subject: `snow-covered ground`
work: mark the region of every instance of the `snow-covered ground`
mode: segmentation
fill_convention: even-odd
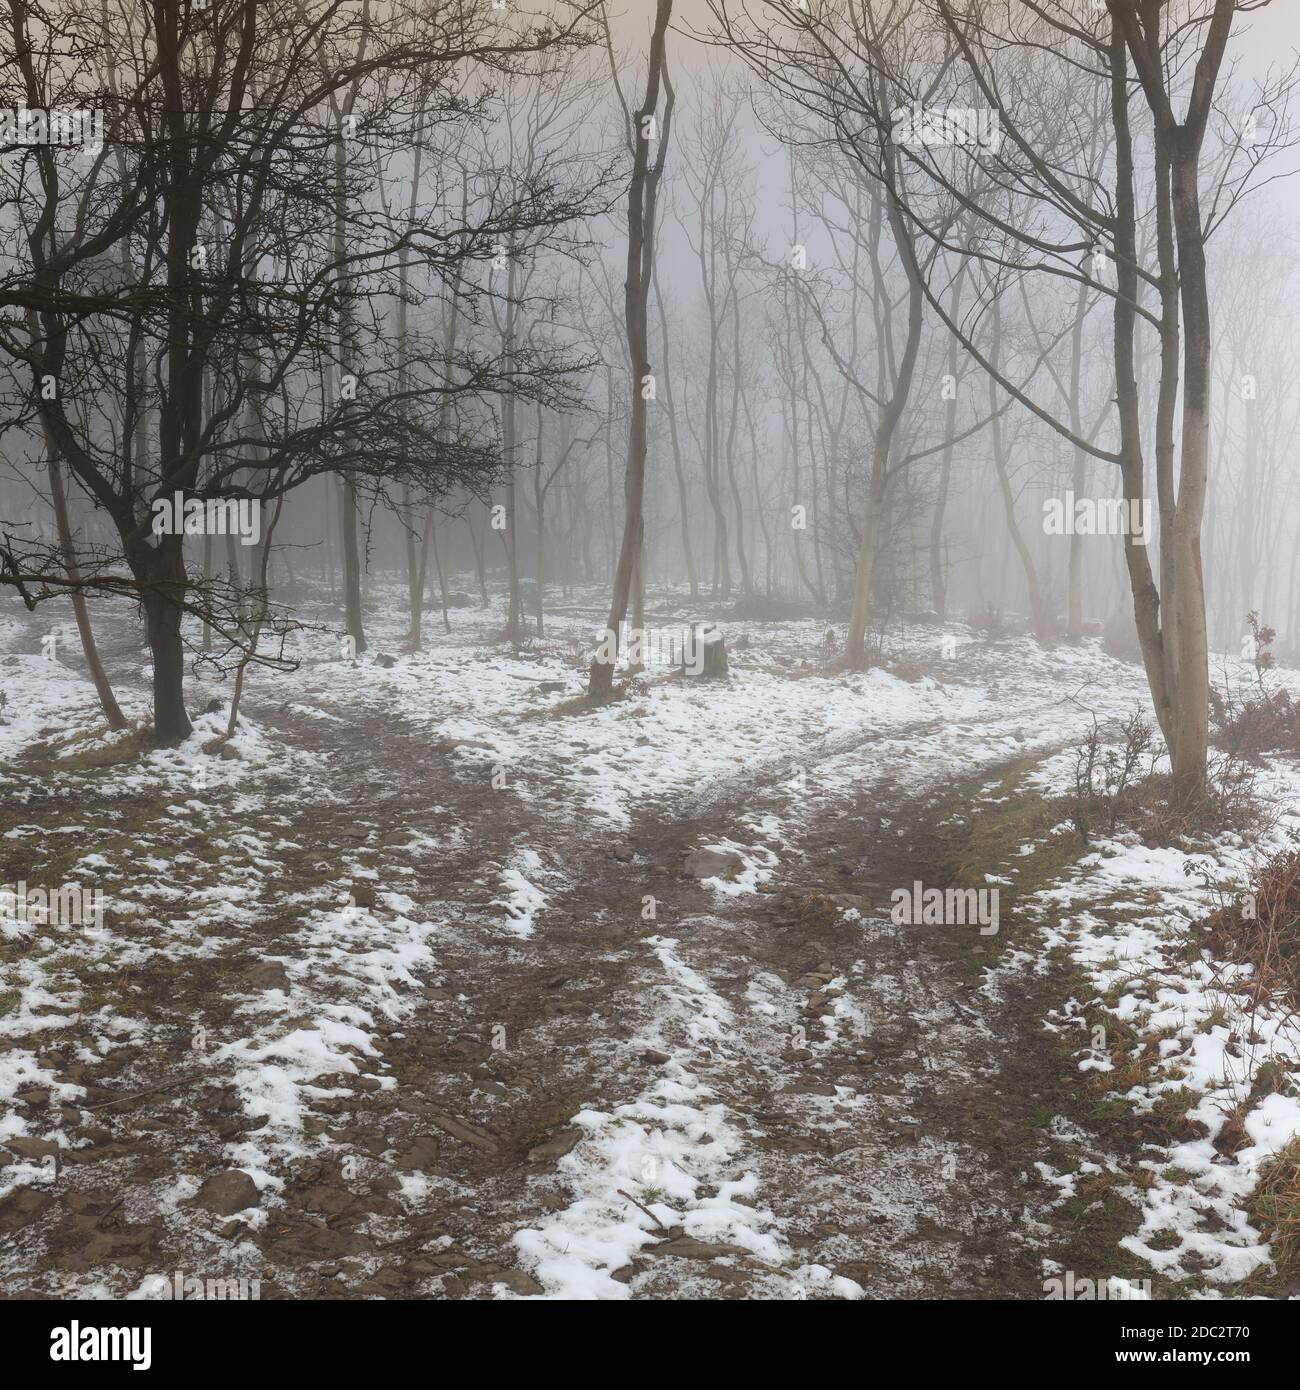
[[[1151,1180],[1136,1190],[1144,1212],[1140,1231],[1124,1239],[1124,1246],[1169,1278],[1198,1277],[1222,1284],[1243,1280],[1270,1262],[1269,1245],[1249,1223],[1244,1209],[1265,1163],[1300,1134],[1300,1086],[1255,1095],[1261,1069],[1272,1063],[1285,1076],[1300,1073],[1300,1023],[1280,1001],[1247,1004],[1242,997],[1253,968],[1216,959],[1208,949],[1189,961],[1177,955],[1194,923],[1228,900],[1250,892],[1268,858],[1293,847],[1300,827],[1300,769],[1279,759],[1258,780],[1258,794],[1272,809],[1268,832],[1256,839],[1228,833],[1197,851],[1144,845],[1133,836],[1102,839],[1064,881],[1035,895],[1046,947],[1062,946],[1082,969],[1096,995],[1066,1001],[1055,1025],[1088,1040],[1078,1054],[1081,1069],[1105,1073],[1115,1069],[1109,1055],[1091,1041],[1094,1026],[1108,1015],[1133,1030],[1132,1058],[1142,1057],[1146,1040],[1156,1040],[1157,1056],[1148,1075],[1119,1093],[1139,1117],[1169,1097],[1187,1119],[1202,1127],[1200,1138],[1153,1146],[1142,1162]],[[1214,1143],[1234,1115],[1244,1127],[1246,1142],[1223,1153]],[[1241,931],[1257,930],[1257,924],[1243,917]],[[1049,784],[1060,769],[1044,769]]]
[[[755,1297],[879,1297],[892,1279],[919,1288],[934,1260],[882,1254],[881,1229],[923,1246],[940,1216],[950,1241],[978,1246],[980,1226],[945,1196],[943,1165],[994,1162],[918,1116],[932,1054],[943,1054],[959,1105],[995,1070],[995,1028],[981,1013],[1064,951],[1096,996],[1064,998],[1025,1029],[1091,1030],[1101,1009],[1159,1043],[1152,1071],[1123,1093],[1136,1114],[1181,1093],[1205,1137],[1149,1152],[1131,1196],[1141,1219],[1122,1247],[1167,1277],[1226,1287],[1268,1265],[1269,1249],[1244,1213],[1260,1164],[1300,1131],[1294,1094],[1251,1095],[1261,1065],[1300,1057],[1293,1021],[1264,1007],[1244,1023],[1223,962],[1176,960],[1168,950],[1215,899],[1190,868],[1240,885],[1300,821],[1297,770],[1279,759],[1260,784],[1278,811],[1268,843],[1223,839],[1192,854],[1106,838],[1022,906],[1038,934],[989,961],[979,1005],[921,967],[881,905],[896,884],[871,853],[927,831],[908,810],[923,790],[954,821],[1006,801],[998,769],[1021,768],[1023,794],[1064,791],[1075,745],[1095,716],[1107,730],[1146,701],[1141,672],[1090,644],[1044,651],[1023,637],[991,642],[960,626],[891,631],[882,665],[861,674],[827,670],[824,622],[727,622],[731,679],[694,682],[652,666],[619,701],[594,711],[580,703],[595,620],[548,617],[547,636],[513,652],[499,644],[500,610],[456,609],[450,634],[430,615],[423,652],[403,651],[395,602],[377,618],[368,654],[350,660],[333,630],[298,633],[294,673],[254,672],[235,741],[211,752],[227,712],[204,714],[183,746],[159,751],[103,732],[90,684],[62,655],[76,636],[10,609],[0,616],[0,752],[5,886],[72,883],[103,892],[103,924],[48,924],[0,916],[0,1145],[17,1140],[0,1172],[0,1205],[27,1190],[51,1197],[15,1216],[15,1252],[0,1268],[6,1287],[56,1279],[66,1194],[111,1171],[150,1256],[105,1238],[60,1286],[118,1292],[185,1250],[306,1292],[324,1277],[382,1294],[387,1242],[402,1241],[404,1277],[426,1296],[468,1280],[511,1296],[610,1297],[699,1288],[699,1268]],[[830,926],[771,937],[781,892],[818,883],[856,896]],[[130,719],[147,717],[147,671],[120,608],[95,615],[115,640],[111,671]],[[683,883],[680,852],[709,849],[736,867]],[[252,1178],[241,1208],[209,1201],[213,1179],[236,1171]],[[796,1193],[821,1150],[840,1154],[841,1179],[820,1171],[803,1217]],[[1249,1143],[1224,1156],[1212,1140],[1240,1102]],[[831,824],[860,828],[865,859],[838,864]],[[1074,1190],[1071,1173],[1050,1169],[1040,1222]],[[892,1045],[902,1079],[896,1095],[869,1068]],[[1076,1065],[1094,1073],[1115,1065],[1091,1033]],[[268,1231],[268,1213],[310,1252],[289,1260]],[[192,709],[226,693],[209,673],[191,685]],[[801,1230],[810,1210],[861,1233]],[[989,864],[988,884],[1013,885],[1015,869]],[[1078,1173],[1098,1156],[1081,1140]]]

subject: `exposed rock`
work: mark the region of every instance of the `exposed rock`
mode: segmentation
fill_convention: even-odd
[[[686,857],[684,868],[686,874],[697,879],[717,877],[729,879],[742,872],[745,866],[744,856],[736,850],[714,847],[696,849]]]
[[[353,1194],[345,1189],[325,1184],[320,1184],[311,1188],[303,1195],[302,1204],[306,1210],[320,1212],[333,1215],[343,1212],[353,1205],[356,1199]]]
[[[275,1236],[275,1247],[277,1256],[291,1255],[316,1260],[336,1260],[349,1255],[359,1255],[373,1251],[374,1243],[361,1232],[339,1230],[324,1224],[296,1227]]]
[[[495,1153],[499,1147],[496,1139],[483,1130],[447,1115],[434,1113],[429,1116],[432,1123],[444,1132],[485,1152]]]
[[[127,1225],[115,1229],[100,1231],[96,1225],[97,1217],[86,1216],[75,1219],[74,1224],[86,1232],[87,1239],[81,1251],[93,1265],[110,1260],[131,1267],[135,1262],[134,1258],[154,1249],[163,1233],[160,1225]]]
[[[840,910],[832,896],[824,893],[813,892],[805,895],[799,904],[799,920],[802,925],[813,927],[829,927],[835,923]]]
[[[728,660],[725,642],[721,628],[711,622],[697,625],[692,623],[689,655],[691,659],[683,668],[687,675],[704,679],[726,677],[728,673]]]
[[[31,1187],[21,1187],[0,1201],[0,1232],[12,1233],[38,1220],[55,1202],[54,1194]]]
[[[441,1143],[436,1137],[426,1135],[417,1137],[397,1157],[395,1166],[401,1172],[426,1171],[436,1164],[441,1154]]]
[[[476,1278],[493,1283],[504,1283],[512,1292],[523,1295],[539,1295],[545,1292],[544,1287],[535,1279],[524,1271],[516,1269],[500,1268],[477,1274]]]
[[[83,1138],[88,1138],[92,1144],[108,1144],[113,1138],[113,1130],[108,1129],[107,1125],[95,1125],[95,1123],[88,1123],[88,1125],[76,1125],[76,1132]]]
[[[260,1196],[257,1187],[249,1174],[241,1170],[227,1170],[206,1180],[194,1200],[197,1204],[222,1215],[230,1215],[259,1204]]]
[[[571,1151],[583,1137],[583,1131],[576,1129],[564,1129],[543,1142],[531,1148],[528,1152],[528,1161],[539,1162],[562,1157]]]
[[[60,1146],[53,1142],[32,1137],[16,1136],[5,1139],[3,1142],[6,1147],[19,1157],[33,1161],[37,1161],[60,1154]]]
[[[100,1213],[113,1202],[113,1198],[106,1189],[90,1189],[82,1190],[72,1189],[64,1195],[64,1204],[73,1213]]]
[[[280,990],[287,993],[290,988],[290,981],[284,965],[279,961],[269,960],[258,963],[247,972],[245,979],[250,987],[259,990]]]

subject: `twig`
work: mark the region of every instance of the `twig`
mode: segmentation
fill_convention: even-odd
[[[96,1105],[82,1108],[90,1112],[97,1111],[127,1101],[138,1099],[152,1094],[170,1089],[187,1081],[195,1079],[206,1074],[202,1071],[194,1071],[169,1081],[132,1094],[125,1095]]]
[[[654,1214],[650,1209],[632,1195],[621,1189],[616,1189],[617,1193],[631,1202],[641,1210],[662,1230],[667,1231],[668,1229]]]

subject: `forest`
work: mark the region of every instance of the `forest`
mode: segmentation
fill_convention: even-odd
[[[1300,16],[1287,0],[75,0],[71,0],[0,0],[0,1297],[3,1302],[524,1300],[1143,1301],[1231,1321],[1300,1295],[1300,242]],[[40,1359],[109,1359],[75,1322]]]

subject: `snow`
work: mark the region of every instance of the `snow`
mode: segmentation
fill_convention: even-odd
[[[803,1297],[813,1288],[848,1298],[863,1296],[856,1283],[817,1266],[792,1267],[792,1254],[774,1226],[772,1213],[759,1205],[758,1178],[744,1163],[746,1141],[726,1109],[692,1070],[692,1058],[699,1046],[727,1045],[735,1020],[731,1009],[703,976],[681,959],[677,938],[658,936],[647,939],[666,975],[647,1020],[629,1046],[634,1050],[671,1051],[672,1059],[636,1099],[607,1112],[586,1110],[573,1117],[586,1136],[558,1165],[574,1193],[566,1208],[514,1237],[525,1265],[546,1288],[546,1299],[625,1300],[634,1288],[611,1275],[656,1241],[661,1227],[682,1226],[686,1238],[739,1247],[768,1269],[783,1297]]]
[[[528,879],[527,874],[537,877],[545,872],[541,858],[535,851],[526,847],[517,852],[515,863],[501,871],[499,876],[508,896],[495,904],[504,908],[509,930],[518,937],[525,938],[534,935],[534,917],[546,907],[546,895]]]
[[[639,817],[727,814],[698,844],[741,856],[740,872],[702,881],[710,912],[744,910],[788,868],[797,834],[829,806],[863,798],[869,807],[1018,758],[1030,769],[1028,786],[1055,794],[1071,785],[1074,741],[1094,715],[1105,725],[1147,701],[1140,671],[1088,645],[1044,651],[1025,638],[987,644],[964,629],[902,628],[890,645],[935,672],[911,681],[881,668],[848,675],[817,670],[822,623],[730,624],[732,681],[695,683],[650,670],[642,687],[602,709],[578,709],[586,626],[554,618],[547,642],[509,658],[488,637],[499,615],[461,611],[456,631],[382,666],[371,657],[344,661],[330,632],[299,633],[302,668],[290,675],[253,671],[230,756],[204,751],[224,732],[229,710],[200,715],[185,743],[107,762],[97,779],[98,802],[47,826],[37,816],[6,831],[14,849],[69,836],[68,880],[104,890],[105,928],[39,929],[0,914],[0,940],[24,947],[0,961],[0,991],[10,992],[0,1037],[0,1138],[27,1134],[41,1121],[15,1104],[17,1091],[37,1084],[70,1103],[83,1093],[38,1062],[43,1036],[80,1025],[87,1059],[153,1041],[146,1022],[89,1004],[93,981],[150,961],[214,962],[243,940],[284,969],[285,984],[228,980],[234,1028],[185,1061],[234,1091],[245,1116],[261,1124],[223,1147],[222,1163],[249,1171],[273,1209],[288,1165],[330,1149],[305,1123],[315,1100],[349,1100],[361,1075],[386,1092],[396,1087],[376,1043],[381,1030],[409,1026],[423,988],[443,982],[442,944],[453,938],[479,940],[483,952],[545,952],[552,905],[572,880],[558,843],[622,834]],[[1172,961],[1165,949],[1217,900],[1202,878],[1240,886],[1300,827],[1300,769],[1277,760],[1260,783],[1279,811],[1273,831],[1253,844],[1226,835],[1197,853],[1103,838],[1073,869],[1034,897],[1042,949],[1015,953],[985,983],[992,992],[1060,947],[1085,974],[1092,997],[1066,1001],[1048,1025],[1077,1033],[1079,1069],[1108,1080],[1116,1063],[1089,1038],[1098,1000],[1157,1047],[1152,1073],[1123,1097],[1139,1114],[1184,1091],[1207,1136],[1147,1151],[1140,1228],[1124,1245],[1158,1272],[1228,1285],[1267,1265],[1270,1249],[1243,1212],[1262,1165],[1300,1131],[1300,1099],[1251,1091],[1262,1065],[1300,1057],[1296,1022],[1268,1005],[1242,1019],[1238,970],[1217,961]],[[644,991],[625,1046],[670,1055],[651,1070],[628,1068],[627,1088],[573,1116],[583,1139],[557,1163],[566,1202],[519,1229],[512,1244],[548,1298],[628,1299],[679,1260],[649,1253],[670,1226],[692,1239],[746,1251],[715,1262],[742,1265],[764,1297],[862,1297],[862,1286],[800,1256],[773,1204],[754,1129],[717,1080],[750,1054],[753,1028],[787,1031],[799,1018],[791,990],[774,973],[751,976],[733,1007],[720,992],[719,968],[692,948],[704,915],[645,938]],[[395,825],[383,875],[363,855],[338,854],[307,884],[282,884],[291,822],[273,811],[282,797],[336,806],[341,795],[327,760],[272,731],[270,703],[324,731],[351,724],[361,709],[399,720],[450,756],[457,779],[520,807],[546,837],[521,832],[482,863],[477,911],[431,910],[418,892],[443,855],[467,849],[465,826],[443,808],[428,823]],[[16,760],[43,748],[48,786],[67,799],[78,786],[59,760],[128,745],[135,732],[106,736],[88,681],[40,653],[29,623],[4,615],[0,620],[0,788],[22,807],[30,787]],[[869,1033],[858,966],[828,981],[814,1057]],[[827,1129],[872,1124],[869,1097],[843,1086],[800,1102]],[[192,826],[196,847],[182,849],[151,830],[111,835],[133,797]],[[400,1176],[400,1202],[418,1212],[438,1189],[428,1175]],[[1212,1142],[1243,1102],[1244,1145],[1227,1157]],[[145,691],[127,685],[121,699],[136,726],[148,716]],[[0,1168],[0,1197],[34,1176],[33,1164]],[[864,938],[888,926],[850,912],[836,926]],[[780,787],[778,809],[748,810],[749,789]],[[1043,1168],[1042,1178],[1068,1199],[1077,1175]],[[649,1263],[629,1283],[612,1276],[635,1258]],[[260,932],[273,916],[282,929],[265,943]],[[1014,870],[985,880],[1010,887]]]
[[[1208,852],[1155,848],[1120,838],[1101,841],[1065,882],[1036,894],[1046,948],[1062,945],[1085,971],[1098,996],[1117,995],[1109,1012],[1159,1043],[1157,1074],[1124,1094],[1141,1114],[1163,1097],[1186,1090],[1196,1098],[1185,1113],[1208,1130],[1205,1138],[1163,1146],[1140,1163],[1150,1174],[1150,1186],[1141,1190],[1142,1229],[1122,1241],[1123,1246],[1169,1277],[1197,1276],[1222,1285],[1244,1279],[1270,1262],[1269,1246],[1242,1210],[1267,1159],[1300,1134],[1300,1096],[1251,1094],[1261,1067],[1272,1060],[1291,1067],[1300,1055],[1300,1025],[1285,1009],[1267,1004],[1246,1014],[1233,985],[1243,977],[1243,968],[1216,961],[1171,962],[1163,949],[1179,941],[1190,923],[1219,906],[1220,899],[1201,877],[1210,869],[1213,882],[1246,886],[1263,860],[1289,847],[1300,824],[1300,769],[1279,759],[1260,780],[1260,793],[1276,809],[1276,823],[1266,836],[1249,845],[1224,834]],[[1249,1105],[1243,1125],[1250,1141],[1231,1155],[1220,1155],[1213,1142],[1237,1107]],[[1084,1047],[1077,1062],[1082,1070],[1111,1071],[1113,1064]],[[1205,1230],[1207,1215],[1212,1213],[1218,1230]],[[1089,908],[1108,907],[1105,917]],[[1074,1003],[1080,1019],[1086,1006]]]

